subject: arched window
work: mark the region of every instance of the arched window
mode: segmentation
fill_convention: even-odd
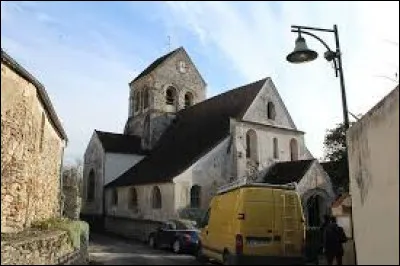
[[[135,93],[134,100],[134,108],[135,112],[138,112],[140,110],[141,106],[140,107],[141,103],[141,92],[139,91]]]
[[[188,93],[185,94],[184,98],[185,104],[185,108],[186,108],[192,105],[193,103],[193,96],[192,94],[188,92]]]
[[[87,190],[87,200],[88,202],[92,202],[94,200],[95,196],[95,177],[94,170],[91,170],[88,177]]]
[[[156,186],[154,186],[152,192],[152,208],[155,209],[161,209],[162,207],[162,200],[161,193],[160,189]]]
[[[191,208],[200,208],[201,202],[201,197],[200,199],[201,191],[201,187],[197,185],[193,185],[190,191],[190,204]]]
[[[290,151],[291,161],[298,160],[298,144],[296,139],[292,138],[290,142]]]
[[[133,210],[137,209],[138,205],[138,201],[136,189],[133,187],[132,187],[129,192],[129,200],[128,205],[129,209],[133,209]]]
[[[267,115],[268,119],[274,120],[276,115],[274,103],[273,105],[273,102],[268,102],[267,107]]]
[[[149,104],[149,93],[148,88],[145,88],[144,92],[143,93],[143,107],[144,109],[148,108]]]
[[[246,157],[255,160],[257,160],[258,156],[257,145],[257,136],[255,131],[251,129],[247,131],[246,136]]]
[[[129,103],[129,116],[130,118],[133,114],[134,106],[135,105],[134,101],[134,97],[132,96],[130,96]]]
[[[118,204],[118,192],[117,188],[114,188],[112,191],[112,206],[117,206]]]
[[[273,155],[274,159],[278,159],[279,157],[278,143],[278,139],[277,138],[273,138]]]
[[[170,105],[174,105],[175,107],[176,101],[176,90],[175,88],[170,86],[170,87],[167,88],[166,93],[166,104]]]

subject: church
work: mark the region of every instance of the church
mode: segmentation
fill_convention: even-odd
[[[319,226],[323,215],[329,212],[331,204],[335,197],[329,176],[307,149],[304,139],[304,132],[298,129],[270,77],[237,87],[206,100],[206,83],[184,48],[181,47],[157,59],[129,83],[129,113],[123,133],[106,132],[94,130],[84,155],[84,186],[82,216],[94,225],[102,224],[109,230],[145,239],[150,226],[169,219],[178,218],[182,210],[189,209],[206,210],[210,201],[219,187],[243,178],[251,182],[263,182],[277,184],[295,183],[302,200],[308,227]]]

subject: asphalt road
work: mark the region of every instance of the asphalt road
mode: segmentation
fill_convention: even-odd
[[[91,264],[104,265],[200,265],[193,256],[184,254],[175,254],[167,250],[157,250],[153,249],[141,242],[132,240],[128,240],[114,236],[108,235],[91,234],[89,250]]]

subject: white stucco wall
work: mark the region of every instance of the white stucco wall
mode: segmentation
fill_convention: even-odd
[[[399,265],[399,259],[399,91],[397,87],[353,126],[349,129],[347,137],[349,152],[350,183],[353,208],[354,236],[355,237],[357,260],[358,264]]]
[[[218,187],[229,182],[228,178],[232,176],[229,171],[232,170],[231,152],[228,152],[228,147],[231,145],[230,140],[230,136],[220,143],[181,174],[174,178],[175,188],[175,205],[177,210],[190,206],[190,190],[192,186],[197,185],[201,186],[201,208],[207,208],[211,199],[215,194]]]
[[[136,186],[121,187],[118,188],[118,205],[114,207],[111,203],[111,197],[112,189],[106,189],[106,196],[107,214],[113,216],[135,218],[145,219],[159,221],[164,221],[169,219],[176,218],[175,204],[174,187],[174,183],[163,183],[159,184],[152,184]],[[160,188],[162,200],[162,209],[152,209],[152,192],[154,186],[158,186]],[[137,210],[130,209],[128,204],[130,199],[130,189],[133,187],[136,189],[138,204]]]
[[[243,118],[244,121],[251,121],[263,124],[276,126],[294,129],[296,129],[295,125],[292,120],[280,96],[271,79],[269,77],[265,83],[253,102],[248,109],[244,115]],[[268,102],[274,103],[276,116],[273,120],[268,118],[267,106]]]
[[[144,158],[144,156],[132,154],[124,154],[110,153],[106,153],[105,156],[105,185],[109,183],[126,171],[133,166],[139,162]]]
[[[307,152],[304,142],[304,136],[302,132],[274,127],[270,126],[266,126],[238,121],[235,128],[235,145],[237,153],[237,172],[239,177],[242,177],[246,175],[247,168],[246,147],[246,132],[251,129],[255,131],[257,136],[258,148],[257,150],[259,166],[258,170],[262,170],[270,166],[275,162],[280,161],[291,161],[290,150],[290,142],[292,138],[296,139],[298,146],[298,159],[309,159],[309,155]],[[277,137],[278,143],[278,159],[274,159],[273,155],[273,139]]]

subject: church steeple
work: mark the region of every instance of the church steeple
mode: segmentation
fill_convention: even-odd
[[[129,113],[129,117],[125,127],[125,134],[129,134],[141,136],[144,147],[150,149],[154,146],[163,132],[168,126],[177,112],[192,105],[205,100],[206,90],[206,84],[195,66],[183,47],[179,47],[173,51],[157,59],[150,65],[130,83]]]

